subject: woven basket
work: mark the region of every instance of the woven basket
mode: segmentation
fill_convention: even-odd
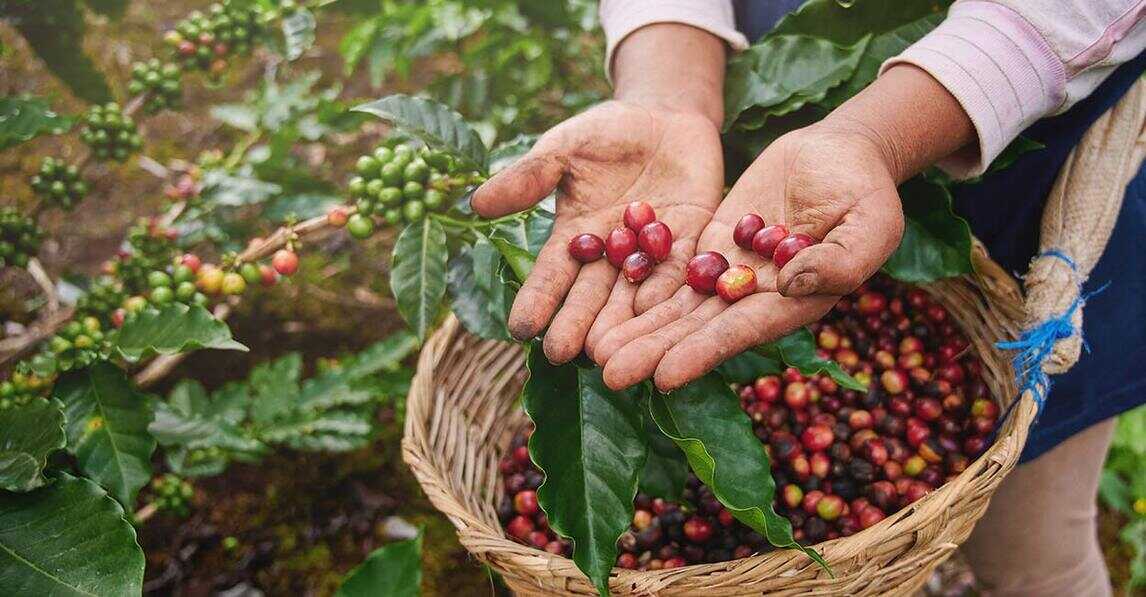
[[[722,596],[751,594],[812,595],[911,594],[968,537],[996,488],[1018,461],[1037,408],[1031,391],[1019,393],[1009,356],[994,347],[996,340],[1017,338],[1021,331],[1066,307],[1078,294],[1077,286],[1097,259],[1093,239],[1108,237],[1121,200],[1121,186],[1142,159],[1133,150],[1142,129],[1143,95],[1139,84],[1126,100],[1093,127],[1060,176],[1043,225],[1043,248],[1065,251],[1078,266],[1072,270],[1056,259],[1039,259],[1032,266],[1025,302],[1016,281],[990,260],[978,244],[973,254],[977,274],[923,286],[955,317],[981,361],[984,380],[1005,409],[1012,400],[1020,400],[992,446],[959,476],[868,530],[816,545],[834,569],[834,579],[797,550],[780,550],[732,561],[648,572],[614,569],[609,585],[613,594]],[[498,572],[518,595],[596,595],[596,591],[572,561],[507,539],[499,523],[495,502],[500,496],[497,464],[515,431],[526,423],[518,399],[525,376],[522,346],[483,340],[468,334],[451,316],[423,347],[408,401],[402,454],[434,505],[455,524],[462,545]],[[1072,338],[1055,346],[1054,368],[1074,363]],[[1077,202],[1083,202],[1086,221],[1061,222]]]

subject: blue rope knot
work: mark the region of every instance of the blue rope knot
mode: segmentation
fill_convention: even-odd
[[[1053,248],[1045,251],[1036,256],[1035,259],[1038,259],[1046,257],[1050,257],[1058,259],[1062,261],[1070,267],[1072,271],[1077,272],[1078,267],[1074,260],[1063,251],[1057,248]]]

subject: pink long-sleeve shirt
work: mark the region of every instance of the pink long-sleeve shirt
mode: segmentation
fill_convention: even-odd
[[[952,93],[972,120],[979,140],[977,151],[960,152],[939,164],[956,178],[979,175],[1024,128],[1044,117],[1062,112],[1092,92],[1117,66],[1137,56],[1146,46],[1146,0],[957,0],[950,8],[947,18],[931,33],[883,65],[882,71],[897,63],[909,63],[926,70]],[[600,13],[607,40],[607,65],[611,65],[613,51],[626,35],[651,23],[677,22],[703,29],[725,40],[733,50],[745,49],[749,42],[736,30],[731,0],[601,0]]]

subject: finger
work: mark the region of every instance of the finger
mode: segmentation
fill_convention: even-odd
[[[690,236],[674,240],[669,256],[661,263],[656,266],[650,276],[639,285],[633,305],[635,313],[641,314],[670,298],[685,285],[685,271],[688,261],[695,255],[696,241],[694,237]]]
[[[791,298],[772,293],[756,293],[730,306],[698,330],[685,338],[667,352],[656,368],[654,380],[660,391],[670,391],[702,376],[729,358],[755,345],[773,340],[808,322],[816,320],[828,311],[836,301],[832,296],[822,296]]]
[[[657,305],[639,316],[624,322],[607,333],[599,342],[594,351],[594,360],[599,364],[605,364],[612,356],[614,352],[637,337],[652,333],[689,313],[708,298],[688,287],[682,287],[668,300]]]
[[[536,147],[513,164],[490,178],[475,191],[470,203],[475,212],[484,218],[493,218],[525,210],[535,205],[552,192],[560,182],[566,169],[564,161],[556,151]]]
[[[518,292],[512,306],[507,325],[512,336],[516,339],[523,341],[536,337],[548,323],[575,280],[581,264],[571,257],[567,249],[567,227],[558,223],[539,253],[531,272]]]
[[[590,358],[600,365],[605,361],[596,358],[598,344],[602,338],[619,325],[634,318],[633,301],[638,287],[623,280],[618,277],[606,304],[598,314],[586,338],[585,349]]]
[[[618,273],[606,260],[601,259],[586,265],[582,266],[573,285],[566,296],[562,307],[557,313],[545,335],[543,347],[545,355],[552,363],[559,364],[570,361],[581,353],[590,328],[609,298],[611,289],[615,284]]]
[[[892,185],[878,190],[858,201],[853,209],[846,214],[841,222],[829,231],[822,242],[805,248],[781,269],[777,277],[777,289],[785,296],[797,297],[818,294],[843,295],[855,289],[881,266],[898,246],[903,234],[903,219],[899,196]]]
[[[710,297],[692,311],[649,334],[638,337],[614,352],[607,362],[603,372],[603,380],[612,389],[621,389],[652,377],[663,356],[681,340],[695,332],[729,306],[718,297]]]

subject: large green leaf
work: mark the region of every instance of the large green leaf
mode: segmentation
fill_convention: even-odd
[[[121,503],[129,507],[134,503],[135,494],[151,477],[150,457],[156,446],[156,442],[147,429],[153,417],[153,408],[147,396],[136,391],[124,371],[107,362],[99,362],[89,368],[68,373],[57,382],[53,390],[54,397],[63,403],[67,422],[68,450],[75,455],[81,470],[103,486]]]
[[[773,510],[775,483],[771,475],[769,459],[763,445],[753,433],[751,420],[740,407],[739,400],[718,374],[710,374],[679,389],[668,396],[655,392],[650,401],[650,410],[657,425],[684,452],[696,476],[712,490],[715,497],[739,520],[767,538],[770,543],[778,547],[801,549],[820,564],[826,566],[821,556],[812,549],[801,547],[794,539],[790,522]]]
[[[485,171],[487,151],[478,133],[467,124],[462,116],[448,107],[430,100],[397,94],[357,106],[353,110],[369,113],[389,122],[398,128],[421,139],[432,147],[446,151],[462,161],[465,166]]]
[[[419,339],[406,330],[400,330],[350,357],[343,359],[341,373],[344,378],[352,381],[381,372],[392,371],[399,369],[403,361],[416,352],[420,345]]]
[[[850,45],[843,46],[824,39],[803,35],[782,35],[769,37],[729,60],[725,86],[725,115],[724,130],[728,130],[735,122],[739,128],[759,128],[769,116],[783,115],[794,111],[806,104],[822,100],[830,89],[852,77],[871,37],[863,37]]]
[[[0,4],[0,16],[16,28],[48,69],[62,81],[78,97],[89,102],[102,103],[112,100],[111,91],[104,76],[99,72],[83,47],[86,26],[83,14],[76,0],[9,0]]]
[[[640,476],[639,489],[644,494],[669,500],[678,500],[684,488],[688,474],[688,463],[684,454],[669,437],[658,428],[650,415],[644,418],[645,435],[649,447],[647,460]]]
[[[316,20],[312,12],[304,8],[299,8],[282,19],[281,26],[284,38],[285,50],[285,55],[287,59],[292,61],[297,59],[315,43]]]
[[[572,364],[555,366],[548,362],[539,346],[533,346],[528,358],[530,376],[523,390],[523,407],[537,427],[529,442],[530,455],[545,475],[545,481],[538,490],[538,498],[553,530],[574,541],[573,558],[578,568],[586,574],[603,596],[608,594],[608,578],[617,556],[617,540],[631,523],[639,476],[647,456],[642,417],[635,391],[614,392],[603,383],[600,368],[585,369]]]
[[[716,371],[729,383],[751,383],[759,376],[780,374],[783,370],[784,366],[780,360],[768,357],[754,351],[750,350],[744,352],[729,359],[717,367]]]
[[[11,491],[28,491],[42,486],[46,482],[42,472],[50,454],[66,446],[66,437],[64,429],[64,414],[58,404],[38,398],[24,405],[10,407],[0,411],[0,489]]]
[[[134,529],[124,518],[124,510],[97,485],[88,480],[63,474],[54,483],[30,493],[0,493],[0,594],[16,596],[63,595],[133,596],[141,594],[144,570],[144,555],[137,543]]]
[[[368,443],[373,429],[371,422],[372,413],[368,411],[357,412],[344,410],[315,413],[301,412],[277,420],[260,430],[260,436],[264,441],[274,444],[281,444],[295,449],[308,451],[340,452],[361,448]]]
[[[930,12],[917,19],[901,24],[893,29],[876,33],[865,50],[852,76],[842,84],[831,90],[821,103],[827,107],[834,108],[856,94],[875,79],[883,62],[899,54],[932,30],[942,21],[945,15],[940,12]]]
[[[336,593],[336,597],[416,597],[421,594],[420,588],[422,573],[421,566],[422,532],[416,538],[388,544],[373,551],[364,562],[349,572],[342,585]]]
[[[455,255],[450,258],[447,278],[451,309],[468,331],[482,338],[498,340],[510,340],[506,325],[508,308],[512,300],[512,289],[501,282],[499,274],[505,263],[492,243],[484,235],[478,237],[473,246],[465,246]]]
[[[419,222],[413,223],[403,230],[396,242],[393,252],[390,281],[391,289],[396,299],[399,312],[418,337],[424,339],[433,325],[446,290],[446,268],[448,256],[445,231],[439,223],[430,217]]]
[[[245,346],[233,340],[228,325],[215,318],[203,307],[174,303],[159,310],[146,310],[127,321],[117,334],[115,346],[122,355],[129,360],[136,360],[151,354],[175,354],[200,349],[212,349],[248,351]]]
[[[258,425],[266,423],[298,406],[300,397],[300,389],[299,385],[302,363],[301,355],[295,351],[273,361],[261,363],[252,370],[250,377],[250,387],[254,398],[251,404],[251,419]]]
[[[797,10],[782,19],[769,35],[800,34],[823,38],[839,44],[853,44],[866,34],[881,34],[931,14],[944,12],[951,0],[860,0],[853,2],[841,2],[837,0],[808,0]]]
[[[819,373],[826,373],[841,386],[856,391],[866,392],[868,388],[843,370],[837,362],[820,358],[816,353],[816,343],[811,331],[806,328],[801,328],[784,337],[756,348],[761,355],[796,368],[804,375],[813,375]]]
[[[2,97],[0,101],[0,151],[24,142],[43,134],[59,134],[69,129],[72,123],[70,119],[55,113],[44,99],[36,97]]]
[[[903,184],[899,189],[905,216],[905,229],[900,245],[883,267],[884,271],[896,279],[915,283],[928,282],[973,272],[971,253],[972,239],[969,224],[953,211],[951,194],[946,187],[916,177]]]

